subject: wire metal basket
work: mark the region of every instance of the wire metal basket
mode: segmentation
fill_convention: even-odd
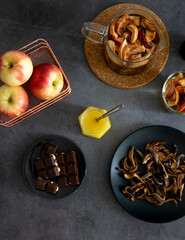
[[[23,86],[27,92],[29,97],[29,106],[26,112],[25,112],[21,115],[18,117],[11,119],[0,114],[0,125],[3,126],[8,127],[12,126],[29,117],[49,106],[70,94],[71,90],[70,84],[56,57],[53,52],[47,41],[43,39],[38,39],[19,49],[20,50],[24,52],[28,55],[29,55],[33,63],[33,66],[35,66],[42,63],[49,63],[54,64],[59,68],[62,73],[64,80],[64,85],[62,91],[55,97],[48,100],[41,100],[35,97],[30,91],[28,86],[28,82],[23,85]],[[1,86],[3,83],[0,84]]]

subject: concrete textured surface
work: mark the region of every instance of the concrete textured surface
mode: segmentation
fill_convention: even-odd
[[[84,39],[80,31],[83,23],[94,19],[96,15],[110,6],[125,2],[116,0],[61,0],[22,0],[16,1],[12,0],[0,1],[0,53],[12,49],[17,49],[39,38],[43,38],[48,41],[68,78],[72,88],[72,92],[69,96],[31,117],[10,128],[0,127],[0,213],[1,220],[0,229],[0,240],[7,240],[84,240],[88,239],[107,240],[121,239],[128,240],[153,240],[157,239],[164,240],[185,240],[185,217],[173,222],[162,224],[152,224],[137,219],[127,213],[119,204],[113,194],[109,180],[109,170],[112,156],[117,146],[128,134],[137,129],[150,125],[167,125],[185,132],[185,117],[167,113],[161,104],[160,97],[162,85],[167,76],[173,72],[185,69],[185,62],[179,54],[179,49],[185,38],[184,24],[185,20],[185,0],[170,1],[162,0],[150,1],[144,0],[126,1],[148,7],[162,19],[168,31],[171,45],[169,58],[162,72],[150,83],[140,88],[129,90],[118,89],[109,86],[100,81],[89,68],[84,55]],[[48,134],[58,134],[71,139],[79,145],[85,156],[88,172],[83,185],[76,193],[63,199],[54,200],[41,198],[30,191],[24,181],[22,170],[23,158],[26,150],[35,139]],[[118,115],[111,116],[112,128],[101,140],[86,137],[81,134],[77,117],[87,106],[92,105],[108,109],[122,102],[126,108]]]

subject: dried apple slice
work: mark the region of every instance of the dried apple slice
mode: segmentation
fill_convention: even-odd
[[[141,26],[142,28],[151,30],[156,31],[156,30],[153,24],[147,19],[143,17],[141,19]]]
[[[124,49],[127,44],[128,46],[128,43],[126,39],[125,39],[121,45],[120,46],[118,50],[118,55],[122,60],[123,58],[123,49]]]
[[[183,79],[183,74],[184,73],[180,72],[175,80],[175,85],[177,85],[179,81],[179,80]]]
[[[177,86],[176,88],[179,93],[183,95],[185,94],[185,87],[181,86]]]
[[[175,84],[174,79],[171,78],[168,82],[166,90],[165,98],[168,99],[170,99],[172,96],[175,90]]]
[[[156,35],[156,32],[152,30],[146,29],[145,34],[145,38],[147,42],[150,42],[154,40]]]
[[[115,54],[118,55],[119,46],[115,44]]]
[[[132,34],[131,35],[130,43],[132,44],[135,43],[138,37],[138,28],[133,24],[129,24],[128,23],[127,28]]]
[[[144,30],[140,30],[142,31],[139,31],[139,39],[142,45],[143,45],[147,48],[151,48],[151,43],[147,42],[145,37]]]
[[[116,50],[116,45],[114,41],[113,40],[109,40],[108,43],[110,47],[113,52],[114,54]]]
[[[124,32],[123,36],[125,39],[129,39],[127,38],[132,34],[128,31],[127,31],[125,32]]]
[[[181,86],[185,87],[185,78],[180,79],[177,83],[177,86]]]
[[[138,28],[140,26],[141,18],[140,16],[136,16],[135,18],[134,16],[133,24],[137,26]]]
[[[121,45],[122,43],[125,39],[124,37],[119,37],[117,38],[113,38],[113,40],[114,40],[116,44]]]
[[[105,56],[107,60],[112,62],[118,65],[119,64],[121,63],[119,62],[120,60],[114,56],[114,53],[117,57],[118,49],[117,49],[118,47],[113,40],[109,40],[108,42],[109,43],[105,45]]]
[[[139,45],[141,45],[141,43],[139,39],[137,39],[135,43]]]
[[[172,96],[168,101],[168,105],[170,106],[174,106],[178,104],[179,100],[179,93],[177,89],[175,88],[174,92]]]
[[[118,38],[118,35],[115,30],[116,29],[116,25],[118,18],[115,18],[112,22],[110,26],[109,31],[110,35],[114,38]]]
[[[130,18],[128,14],[126,14],[124,15],[118,19],[118,20],[116,24],[116,31],[119,36],[122,36],[124,32],[125,31],[128,24],[133,22],[134,21]]]
[[[129,58],[129,61],[135,61],[141,58],[142,55],[140,54],[131,54]]]
[[[152,53],[151,52],[149,49],[145,49],[146,54],[145,54],[143,57],[141,53],[141,57],[136,60],[141,63],[137,63],[139,67],[140,66],[141,66],[145,64],[147,62],[143,60],[147,60],[148,61],[149,60],[148,57],[151,56]]]
[[[185,97],[184,97],[181,103],[178,105],[177,110],[179,112],[185,113]]]
[[[142,45],[132,44],[134,45],[126,45],[123,50],[122,57],[123,60],[128,61],[129,58],[131,54],[135,54],[144,53],[145,51],[145,47]]]

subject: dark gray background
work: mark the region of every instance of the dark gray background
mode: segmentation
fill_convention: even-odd
[[[0,198],[1,208],[0,240],[26,240],[91,239],[110,240],[114,239],[163,240],[185,240],[185,217],[174,222],[163,224],[153,224],[144,222],[131,216],[119,205],[112,192],[109,180],[109,169],[113,153],[121,141],[131,132],[142,127],[155,124],[171,126],[183,131],[185,130],[185,120],[184,116],[170,114],[163,109],[160,99],[162,85],[167,76],[176,70],[185,70],[185,61],[179,56],[179,47],[185,39],[185,0],[172,1],[160,0],[150,1],[144,0],[126,1],[131,3],[135,3],[146,6],[156,13],[163,21],[168,31],[171,45],[169,58],[165,67],[158,77],[150,83],[137,89],[127,90],[114,88],[103,83],[94,75],[88,66],[84,53],[84,40],[80,30],[83,22],[91,21],[103,10],[113,5],[125,2],[112,0],[32,0],[8,0],[4,1],[0,0],[0,53],[12,49],[17,49],[41,37],[48,41],[70,82],[72,89],[72,93],[64,99],[20,123],[10,128],[0,127],[0,159],[1,163],[0,170],[1,189]],[[46,134],[59,134],[74,140],[81,148],[86,159],[88,173],[82,186],[76,193],[64,199],[53,200],[41,198],[35,195],[27,188],[22,175],[22,166],[24,154],[27,149],[34,140]],[[83,136],[80,130],[77,117],[87,106],[92,105],[108,109],[122,102],[126,106],[123,111],[111,117],[112,128],[103,138],[99,140]]]

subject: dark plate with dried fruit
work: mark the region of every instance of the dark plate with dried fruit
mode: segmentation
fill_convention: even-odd
[[[144,221],[158,223],[169,222],[180,218],[185,215],[185,191],[182,195],[182,200],[178,202],[177,207],[171,202],[166,203],[160,206],[158,206],[143,199],[138,199],[136,197],[134,202],[128,200],[122,192],[123,188],[128,185],[129,181],[123,177],[123,175],[118,169],[123,158],[128,155],[129,149],[133,146],[137,149],[144,153],[145,147],[147,143],[152,143],[156,141],[162,141],[166,142],[165,146],[171,151],[174,152],[174,143],[178,148],[178,154],[185,153],[185,133],[172,127],[157,125],[142,128],[135,131],[126,137],[121,143],[118,147],[114,154],[111,165],[110,170],[110,179],[113,191],[117,200],[126,211],[135,217]],[[146,170],[140,169],[139,170],[143,171],[143,176]],[[185,161],[185,158],[181,161]]]
[[[84,180],[87,171],[86,169],[86,165],[84,157],[82,152],[75,142],[65,137],[56,135],[51,135],[49,136],[41,137],[33,142],[27,151],[24,158],[23,172],[25,179],[28,184],[29,188],[36,194],[42,197],[51,198],[55,199],[56,198],[60,198],[65,197],[71,194],[77,190]],[[39,157],[45,156],[46,153],[45,148],[46,144],[57,146],[56,154],[63,152],[68,153],[66,152],[74,151],[76,152],[77,162],[78,167],[79,177],[80,184],[72,186],[70,186],[60,187],[57,193],[55,194],[51,194],[45,191],[41,191],[36,189],[35,186],[36,188],[37,175],[35,167],[34,160]],[[48,180],[53,181],[53,178]],[[56,179],[54,179],[55,183]]]

